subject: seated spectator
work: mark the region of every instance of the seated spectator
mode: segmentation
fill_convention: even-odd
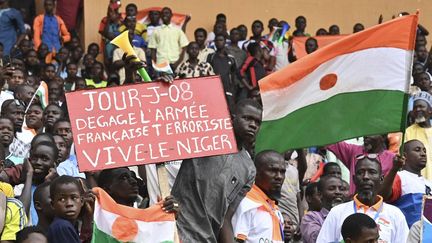
[[[200,61],[198,58],[199,54],[199,47],[197,43],[195,42],[190,42],[188,46],[187,47],[187,51],[189,59],[181,64],[179,66],[176,73],[177,73],[177,77],[181,78],[185,78],[202,77],[207,76],[214,75],[214,72],[212,66],[207,62]]]
[[[60,119],[64,117],[64,113],[63,111],[58,105],[54,104],[49,104],[45,109],[43,113],[43,121],[45,133],[46,132],[53,134],[54,124]]]
[[[306,40],[305,45],[305,49],[307,54],[309,54],[315,52],[318,48],[318,43],[316,39],[312,37],[310,37]]]
[[[377,224],[370,217],[365,215],[361,213],[356,213],[347,217],[342,224],[341,233],[343,237],[343,241],[346,243],[365,242],[379,242],[379,229]]]
[[[358,156],[355,162],[355,173],[353,177],[357,190],[353,200],[339,205],[333,208],[328,215],[322,226],[316,242],[339,242],[343,238],[341,234],[342,224],[348,216],[358,212],[363,213],[372,218],[379,226],[379,241],[388,242],[405,242],[408,235],[408,227],[403,213],[396,207],[383,202],[383,198],[377,194],[383,179],[383,173],[380,162],[377,157],[370,154]]]
[[[16,238],[16,233],[23,229],[27,223],[27,219],[23,205],[21,201],[13,197],[7,197],[0,191],[0,215],[2,218],[0,225],[1,229],[0,236],[0,240],[3,242],[15,242]]]
[[[116,70],[117,68],[120,78],[120,83],[121,85],[126,82],[127,83],[132,83],[135,81],[131,80],[126,80],[125,65],[125,63],[123,59],[123,55],[126,53],[120,48],[116,48],[114,52],[113,61],[113,65],[112,65]],[[144,61],[146,60],[146,56],[144,50],[141,48],[134,46],[132,42],[134,33],[129,31],[128,36],[129,34],[129,40],[131,45],[135,52],[136,56],[140,61]]]
[[[305,197],[308,204],[308,211],[320,211],[322,207],[322,204],[321,199],[319,195],[318,188],[318,182],[311,182],[306,186],[305,193]]]
[[[96,88],[103,88],[107,86],[107,82],[105,78],[104,71],[104,67],[102,63],[96,61],[92,66],[91,68],[90,75],[89,73],[90,78],[86,78],[86,85],[88,86],[92,86]]]
[[[16,239],[16,243],[48,243],[48,239],[46,238],[45,231],[41,228],[37,226],[28,226],[30,227],[26,227],[18,232],[17,231]]]
[[[330,211],[333,207],[338,205],[344,202],[344,198],[342,193],[343,187],[341,178],[330,176],[323,176],[318,183],[318,191],[321,201],[322,205],[322,209],[319,211],[310,211],[303,216],[300,227],[302,236],[303,243],[314,243],[318,241],[316,241],[322,225]]]
[[[404,157],[396,157],[392,168],[386,176],[382,185],[380,194],[387,201],[398,207],[404,214],[409,227],[410,227],[421,218],[421,214],[423,195],[431,195],[432,183],[431,181],[425,179],[421,174],[421,170],[425,168],[427,160],[426,149],[422,142],[414,139],[404,143]]]
[[[48,229],[47,234],[49,242],[81,243],[77,226],[77,220],[83,206],[83,190],[81,185],[78,180],[70,176],[60,176],[51,182],[50,191],[51,203],[55,217],[54,218]]]
[[[37,53],[36,51],[32,49],[27,52],[24,59],[28,76],[33,75],[40,75],[41,73],[42,66],[40,61],[38,58]]]
[[[333,162],[328,162],[324,165],[322,177],[329,176],[331,176],[341,178],[342,174],[341,173],[341,169],[339,165],[337,163]]]
[[[280,198],[282,185],[285,178],[285,162],[283,156],[275,151],[261,151],[255,158],[255,164],[257,171],[255,183],[245,197],[240,203],[232,219],[233,232],[237,242],[257,242],[261,240],[265,242],[281,242],[283,238],[281,230],[281,226],[284,221],[276,203]]]
[[[37,214],[38,218],[38,222],[37,226],[43,229],[45,233],[48,229],[54,217],[54,213],[52,208],[51,206],[50,187],[51,183],[50,181],[46,181],[36,187],[33,194],[33,204]]]
[[[34,19],[33,28],[34,33],[33,40],[35,48],[38,49],[42,42],[48,46],[48,52],[58,52],[60,49],[63,43],[70,41],[71,36],[64,22],[60,16],[54,14],[55,0],[44,0],[44,7],[45,13],[38,16]]]

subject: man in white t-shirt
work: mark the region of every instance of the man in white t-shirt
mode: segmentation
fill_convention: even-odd
[[[349,215],[356,213],[363,213],[371,217],[379,225],[379,242],[388,243],[393,243],[406,242],[408,234],[408,227],[404,215],[397,207],[384,203],[382,197],[376,194],[383,180],[381,164],[376,154],[359,155],[356,159],[355,172],[353,179],[357,189],[357,193],[354,197],[354,200],[337,206],[331,209],[321,228],[317,241],[321,243],[335,242],[339,242],[343,239],[341,233],[341,228],[344,221]]]
[[[275,202],[281,197],[281,190],[285,175],[286,168],[284,158],[282,155],[275,151],[266,150],[259,153],[255,158],[256,174],[255,183],[252,188],[241,202],[236,211],[232,219],[233,232],[237,242],[272,242],[274,243],[283,242],[283,218]]]

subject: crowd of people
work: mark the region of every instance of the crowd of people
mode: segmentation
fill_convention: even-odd
[[[77,30],[77,19],[73,22],[62,4],[68,3],[69,10],[78,12],[79,5],[68,1],[44,0],[44,13],[35,16],[32,3],[25,7],[9,6],[21,1],[0,0],[0,87],[0,242],[92,242],[94,195],[90,189],[97,187],[104,189],[117,203],[128,207],[143,208],[159,203],[164,210],[175,214],[180,242],[342,242],[421,242],[422,220],[422,196],[431,194],[432,182],[432,93],[431,82],[432,52],[427,49],[428,30],[419,24],[416,39],[405,136],[400,133],[370,135],[325,146],[285,151],[281,153],[271,150],[255,152],[255,139],[262,121],[262,107],[258,83],[260,79],[297,61],[292,38],[308,37],[304,48],[308,55],[319,49],[317,38],[308,33],[306,17],[298,16],[291,32],[281,32],[288,24],[287,20],[270,19],[266,28],[261,20],[252,21],[249,35],[247,24],[229,28],[227,15],[217,14],[213,30],[198,28],[193,31],[194,40],[189,40],[185,33],[191,17],[187,15],[182,26],[172,24],[173,11],[167,7],[149,12],[146,24],[137,20],[138,9],[147,7],[129,4],[123,8],[119,1],[108,0],[107,16],[100,21],[99,32],[103,41],[84,47]],[[153,80],[162,81],[220,75],[239,151],[231,154],[165,162],[171,194],[162,200],[155,164],[118,168],[84,173],[79,170],[65,96],[66,92],[124,85],[143,81],[135,70],[143,66]],[[126,30],[138,61],[109,42]],[[48,85],[48,105],[34,95],[42,80]],[[322,27],[315,32],[315,36],[342,34],[336,24],[327,29]],[[172,72],[162,72],[156,66],[167,62]],[[353,33],[364,30],[364,26],[358,22],[353,28]],[[282,41],[274,41],[273,37],[279,33]]]

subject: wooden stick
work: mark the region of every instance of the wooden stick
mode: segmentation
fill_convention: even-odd
[[[156,165],[157,169],[158,180],[159,182],[159,187],[161,194],[162,199],[163,199],[170,195],[170,190],[168,178],[168,173],[164,163],[161,163]],[[174,242],[176,243],[180,243],[180,242],[178,234],[177,227],[175,227],[174,236]]]

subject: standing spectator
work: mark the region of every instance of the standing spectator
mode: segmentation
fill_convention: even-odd
[[[246,26],[242,24],[243,25],[240,25],[236,28],[239,30],[240,34],[240,39],[238,43],[238,46],[241,48],[243,48],[243,44],[247,41],[248,31],[247,27]]]
[[[107,11],[107,15],[101,21],[99,25],[99,33],[102,37],[103,46],[105,63],[109,63],[113,56],[113,52],[115,48],[115,46],[109,42],[121,33],[118,30],[121,23],[121,19],[120,15],[118,11],[118,6],[110,4]],[[90,44],[89,47],[90,49]]]
[[[283,218],[281,213],[278,209],[277,202],[281,197],[281,191],[283,182],[285,178],[285,164],[284,157],[275,151],[268,150],[258,153],[255,159],[256,173],[255,183],[240,204],[237,209],[232,219],[233,232],[237,242],[253,243],[251,242],[281,242],[283,238],[282,234]]]
[[[289,41],[283,37],[283,41],[281,42],[278,41],[274,42],[275,54],[276,61],[275,66],[273,71],[276,71],[281,69],[288,65],[290,62],[288,58],[288,53],[291,48],[290,47]],[[283,26],[289,24],[285,21],[281,20],[278,24],[277,27],[282,31],[279,33],[282,33]]]
[[[315,243],[316,241],[322,225],[331,209],[335,206],[340,204],[344,202],[344,198],[342,192],[342,186],[343,188],[342,180],[339,178],[330,176],[321,177],[318,183],[318,191],[321,199],[322,205],[322,209],[319,211],[310,211],[303,216],[300,227],[302,236],[303,243]]]
[[[135,22],[136,22],[136,17],[138,10],[137,5],[132,3],[130,4],[128,4],[125,9],[126,11],[126,15],[124,20],[125,22],[124,24],[120,26],[118,30],[120,33],[126,30],[130,29],[126,23],[126,19],[128,19],[135,20]],[[147,36],[147,27],[146,25],[141,23],[135,23],[135,24],[133,31],[134,31],[136,35],[140,36],[146,41],[148,41]]]
[[[83,0],[57,0],[56,9],[56,14],[60,16],[64,21],[65,24],[67,28],[73,35],[77,35],[77,26],[79,26],[79,21],[81,17],[80,9],[81,11],[83,7]]]
[[[226,27],[227,21],[226,15],[222,13],[220,13],[216,15],[215,26],[219,23],[220,23],[222,27],[225,27],[225,31],[226,31]],[[215,40],[217,33],[214,31],[208,34],[206,42],[209,43]]]
[[[236,62],[233,56],[229,55],[225,47],[226,43],[225,35],[220,34],[215,37],[215,44],[217,49],[215,53],[209,54],[207,58],[207,62],[211,64],[215,73],[221,76],[222,81],[226,99],[230,110],[233,108],[235,103],[234,96],[236,92],[235,88],[235,77],[237,74]]]
[[[255,167],[251,158],[254,150],[255,136],[259,129],[261,122],[261,106],[255,101],[246,99],[239,102],[233,113],[233,125],[239,152],[232,154],[196,158],[184,160],[181,167],[171,192],[179,201],[182,206],[177,219],[177,223],[180,237],[183,242],[217,242],[220,237],[231,241],[235,238],[232,234],[231,218],[241,201],[252,186],[255,176]]]
[[[383,242],[395,243],[400,242],[405,242],[408,235],[408,227],[403,213],[396,207],[383,202],[383,198],[377,194],[383,180],[381,164],[377,157],[372,154],[366,154],[357,157],[355,165],[354,183],[356,184],[357,192],[353,200],[339,205],[333,208],[328,215],[322,226],[316,242],[338,242],[342,239],[341,230],[344,220],[350,215],[357,213],[364,213],[373,219],[379,226],[379,240]]]
[[[246,51],[245,51],[239,47],[240,36],[240,32],[238,28],[235,28],[231,29],[229,37],[231,42],[227,45],[226,49],[228,53],[234,57],[236,61],[237,69],[240,69],[242,65],[246,59],[247,55]]]
[[[172,12],[170,8],[164,7],[161,12],[163,24],[160,28],[156,29],[149,40],[149,47],[151,51],[152,62],[153,61],[158,64],[163,62],[168,61],[172,67],[173,71],[178,66],[183,59],[185,48],[189,43],[186,36],[183,31],[176,27],[171,24]]]
[[[307,25],[307,21],[305,17],[303,16],[298,16],[295,20],[295,25],[296,29],[293,33],[294,36],[310,36],[309,34],[305,33],[305,30]]]
[[[432,142],[429,140],[432,136],[432,128],[430,119],[432,115],[432,98],[430,94],[423,91],[414,96],[414,103],[413,114],[415,123],[407,128],[405,132],[405,141],[409,141],[414,139],[418,140],[423,143],[424,146],[429,149],[426,150],[428,164],[427,162],[426,167],[422,172],[422,174],[426,179],[431,180],[432,178],[432,148]]]
[[[25,30],[23,18],[18,10],[9,7],[9,0],[0,0],[0,42],[3,46],[3,56],[10,55],[12,50],[18,48],[19,44],[25,37]]]
[[[54,15],[55,0],[45,0],[44,5],[45,13],[37,16],[34,20],[33,28],[34,32],[34,38],[33,36],[34,45],[36,49],[40,46],[42,42],[47,44],[49,52],[58,52],[63,43],[70,41],[71,37],[69,32],[62,18],[57,15]]]
[[[252,91],[258,89],[258,81],[266,76],[266,71],[262,62],[263,56],[263,51],[258,43],[252,43],[248,45],[248,56],[244,63],[240,71],[241,80],[244,87],[245,87],[241,93],[240,97],[249,97]]]
[[[343,237],[343,242],[349,243],[362,242],[379,242],[379,229],[377,224],[369,217],[365,215],[360,213],[356,213],[347,217],[343,223],[341,229],[341,233]]]
[[[338,25],[331,25],[329,28],[329,35],[340,35],[340,29]]]
[[[244,50],[248,50],[247,48],[250,43],[258,43],[263,50],[263,63],[266,70],[266,71],[271,72],[275,66],[276,62],[275,52],[274,45],[271,41],[267,40],[263,35],[262,37],[262,32],[264,31],[264,27],[262,22],[259,20],[255,20],[252,25],[252,30],[253,36],[247,41],[243,44],[243,48]]]
[[[150,22],[147,26],[147,37],[149,40],[152,34],[153,34],[154,30],[160,27],[160,18],[161,14],[160,11],[155,10],[151,10],[148,15],[149,17]]]
[[[340,142],[332,145],[328,145],[327,149],[335,154],[336,157],[349,169],[350,173],[350,193],[354,195],[355,189],[355,183],[353,183],[353,176],[355,172],[356,160],[356,156],[364,154],[375,154],[380,162],[383,171],[383,175],[386,175],[391,168],[393,163],[394,153],[386,149],[385,140],[384,136],[380,135],[375,135],[371,136],[364,136],[364,144],[363,146],[351,144],[344,142]]]
[[[427,159],[426,152],[427,150],[423,144],[423,143],[417,140],[410,140],[404,144],[404,157],[397,156],[395,160],[392,168],[385,178],[381,188],[380,195],[387,201],[398,207],[404,214],[409,227],[421,219],[423,195],[431,195],[432,182],[421,176],[421,171],[426,165]]]
[[[201,28],[197,28],[194,33],[195,41],[198,44],[199,48],[198,60],[201,62],[205,62],[207,61],[207,57],[210,53],[214,53],[215,52],[214,49],[213,49],[206,47],[205,43],[207,36],[207,32],[205,29]]]
[[[214,75],[214,72],[212,67],[209,63],[200,61],[198,58],[199,48],[198,44],[195,42],[190,42],[187,48],[187,51],[189,58],[187,61],[180,64],[176,73],[179,78],[183,78],[202,77],[207,76]]]

